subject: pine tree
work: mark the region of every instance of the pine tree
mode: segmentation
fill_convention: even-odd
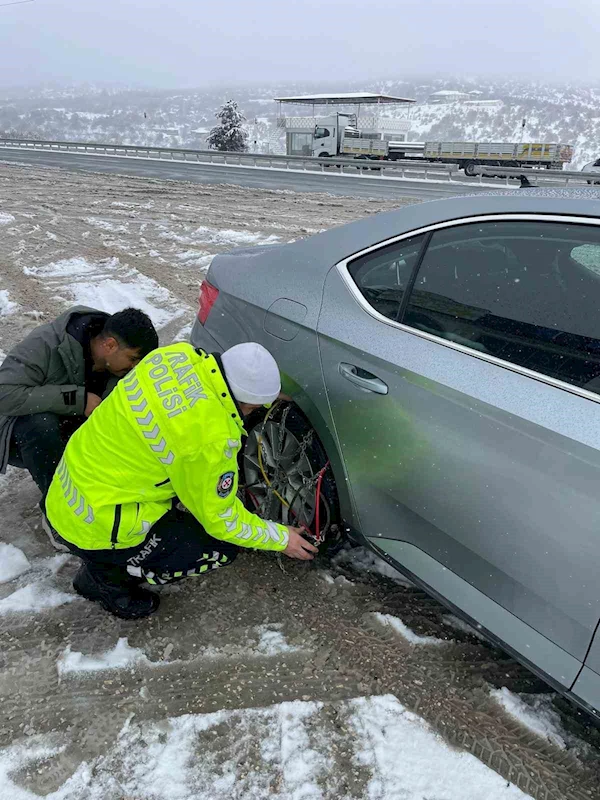
[[[212,129],[207,139],[208,146],[217,150],[233,152],[245,152],[247,149],[246,141],[248,137],[248,133],[242,127],[245,118],[238,108],[237,102],[229,99],[215,116],[220,120],[220,124]]]

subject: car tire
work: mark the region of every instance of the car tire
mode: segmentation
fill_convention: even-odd
[[[316,482],[319,475],[329,462],[326,451],[316,433],[302,412],[292,404],[280,404],[266,422],[264,409],[254,413],[247,421],[248,436],[240,453],[240,482],[244,484],[244,503],[248,509],[264,517],[285,525],[305,524],[314,534],[316,514],[315,510]],[[320,492],[320,529],[326,527],[328,531],[339,523],[339,504],[337,491],[332,472],[328,467],[323,474]],[[269,490],[260,469],[258,454],[259,436],[263,443],[261,453],[262,466],[276,491],[289,503],[293,504],[293,514]],[[279,470],[276,465],[276,451],[282,442]]]
[[[471,160],[466,162],[464,168],[465,175],[470,177],[474,177],[476,173],[474,171],[477,164],[475,161]]]

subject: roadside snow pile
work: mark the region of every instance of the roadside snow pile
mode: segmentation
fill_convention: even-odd
[[[57,670],[59,675],[77,672],[93,672],[131,667],[141,664],[152,667],[153,663],[149,661],[141,649],[131,647],[126,637],[119,638],[115,647],[98,656],[87,656],[80,652],[72,651],[68,646],[57,660]]]
[[[8,290],[0,290],[0,316],[5,316],[13,313],[19,309],[19,304],[9,299],[9,294]]]
[[[15,222],[15,217],[12,215],[6,212],[0,211],[0,225],[6,225]]]
[[[333,800],[350,794],[370,800],[397,798],[408,800],[526,800],[527,796],[472,756],[447,746],[422,719],[407,710],[391,695],[331,703],[291,701],[269,707],[219,711],[214,713],[173,717],[165,721],[144,723],[130,718],[102,756],[82,764],[51,796],[57,800],[86,797],[113,797],[116,786],[120,797],[160,798],[164,800],[247,800],[270,797],[282,800]],[[13,777],[26,770],[28,764],[59,761],[63,749],[57,737],[39,736],[0,751],[0,782],[7,797],[40,800],[40,796],[22,788]],[[339,750],[341,729],[346,729],[350,735],[344,742],[343,759]]]
[[[68,594],[58,590],[45,581],[40,581],[20,588],[0,601],[0,615],[12,613],[35,612],[48,609],[55,608],[78,599],[76,594]]]
[[[40,266],[24,267],[24,273],[43,282],[45,290],[54,292],[54,296],[68,304],[82,304],[112,313],[129,306],[139,308],[147,313],[157,327],[161,328],[188,310],[164,287],[135,269],[121,264],[118,258],[112,258],[91,262],[82,257],[75,257]]]
[[[26,556],[20,549],[9,543],[0,543],[0,584],[8,582],[19,576],[30,569],[30,564]]]
[[[491,691],[491,695],[504,709],[508,714],[532,732],[549,741],[562,749],[566,749],[567,745],[565,741],[559,714],[553,710],[550,704],[549,696],[539,695],[528,696],[529,703],[504,687],[500,689]]]
[[[399,634],[412,645],[440,645],[448,643],[436,637],[428,636],[422,636],[415,633],[409,628],[398,618],[392,615],[378,613],[374,611],[373,615],[376,620],[385,627],[390,627]]]
[[[349,547],[340,551],[332,560],[333,565],[341,564],[345,564],[359,571],[372,572],[377,573],[392,580],[398,584],[407,587],[411,587],[414,585],[405,577],[372,551],[364,547]]]

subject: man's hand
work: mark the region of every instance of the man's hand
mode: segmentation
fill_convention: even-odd
[[[288,545],[283,553],[291,558],[303,560],[312,560],[315,553],[318,553],[318,548],[313,545],[309,542],[301,535],[304,529],[295,527],[288,527],[289,537]]]
[[[87,396],[86,406],[84,412],[85,416],[89,417],[96,408],[100,405],[102,401],[101,397],[93,393],[89,392]]]

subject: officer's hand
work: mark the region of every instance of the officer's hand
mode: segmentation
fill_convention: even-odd
[[[100,405],[102,401],[101,397],[93,393],[88,392],[86,406],[84,412],[85,416],[89,417],[94,410]]]
[[[315,552],[318,553],[318,548],[313,545],[309,542],[301,535],[304,529],[295,527],[288,527],[289,538],[288,545],[283,553],[291,558],[303,560],[313,560]]]

